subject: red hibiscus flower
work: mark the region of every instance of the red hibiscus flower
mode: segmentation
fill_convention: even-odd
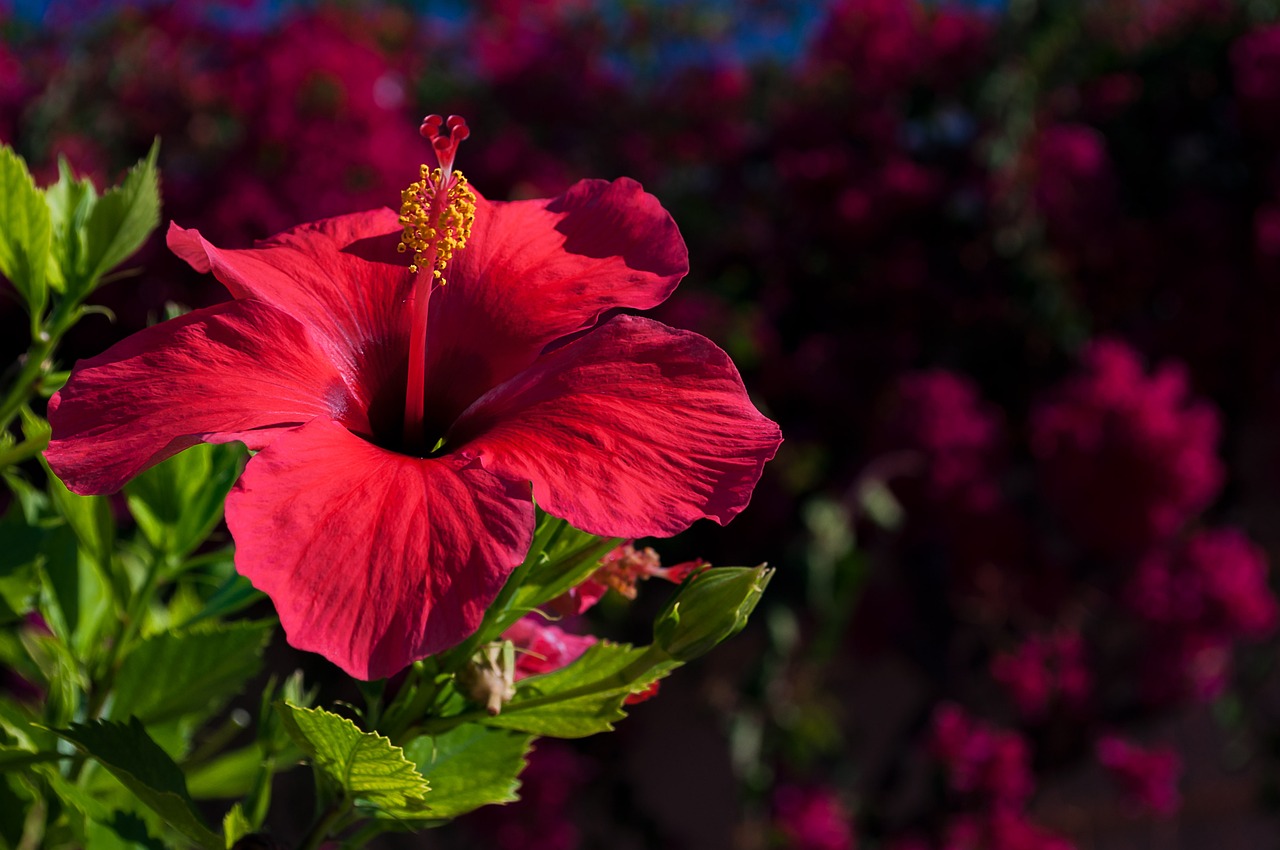
[[[256,452],[226,503],[238,570],[272,598],[291,644],[323,655],[356,677],[378,679],[459,642],[477,627],[486,607],[531,545],[535,501],[547,511],[590,533],[628,538],[678,533],[700,517],[725,523],[745,507],[763,467],[781,443],[779,428],[754,408],[729,357],[706,338],[642,318],[608,314],[618,308],[649,309],[667,298],[687,269],[687,251],[671,216],[633,180],[582,181],[557,198],[503,203],[477,198],[450,166],[465,123],[424,123],[442,166],[406,191],[400,216],[387,208],[303,225],[244,250],[220,250],[192,231],[171,224],[168,246],[197,269],[212,272],[234,299],[149,328],[78,365],[48,408],[54,434],[46,455],[51,466],[78,494],[111,492],[148,467],[198,442],[241,441]]]

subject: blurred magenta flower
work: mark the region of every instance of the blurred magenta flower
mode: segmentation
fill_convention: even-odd
[[[1211,404],[1191,395],[1185,371],[1179,365],[1165,364],[1148,377],[1136,351],[1120,341],[1110,339],[1094,341],[1082,353],[1083,370],[1050,392],[1031,413],[1031,444],[1048,498],[1083,544],[1110,554],[1136,554],[1148,546],[1168,539],[1218,495],[1225,472],[1216,452],[1220,426],[1218,412]]]
[[[784,784],[777,787],[773,794],[774,824],[783,837],[783,846],[791,850],[854,850],[856,844],[850,813],[833,789],[821,786],[804,786]]]
[[[516,680],[557,670],[575,661],[591,646],[598,642],[596,636],[576,634],[546,622],[540,614],[534,613],[521,618],[503,633],[504,639],[511,640],[517,651],[515,673]]]
[[[958,704],[947,702],[938,706],[934,713],[932,725],[931,752],[944,768],[949,788],[958,793],[976,795],[1000,806],[1015,808],[1022,806],[1033,794],[1035,786],[1027,741],[1016,732],[997,729],[972,717]]]
[[[582,831],[577,822],[575,807],[584,796],[587,784],[596,778],[594,763],[567,743],[543,737],[531,751],[527,767],[521,775],[520,800],[507,805],[488,807],[481,812],[467,816],[463,822],[471,826],[483,842],[482,846],[503,850],[575,850],[584,844]]]
[[[1051,635],[1033,635],[1013,650],[997,654],[991,664],[991,677],[1002,686],[1025,719],[1038,720],[1043,718],[1055,701],[1060,700],[1065,707],[1079,709],[1091,693],[1092,676],[1086,663],[1082,636],[1076,631],[1065,631]]]
[[[1156,814],[1171,815],[1176,811],[1181,801],[1177,786],[1182,767],[1181,756],[1170,746],[1144,748],[1117,735],[1107,735],[1097,739],[1095,751],[1098,762],[1116,781],[1131,804]]]
[[[1241,121],[1247,128],[1269,140],[1275,140],[1280,133],[1280,123],[1276,117],[1280,101],[1280,24],[1258,28],[1241,36],[1231,47],[1230,56]]]
[[[995,807],[988,811],[978,814],[966,814],[955,817],[947,826],[944,840],[939,846],[940,850],[1074,850],[1075,844],[1038,826],[1029,820],[1023,812],[1005,807]]]
[[[1085,252],[1092,238],[1109,225],[1114,226],[1118,211],[1117,195],[1118,183],[1103,134],[1089,126],[1077,124],[1060,124],[1045,128],[1040,134],[1033,155],[1036,173],[1035,201],[1054,240]]]
[[[1154,624],[1200,628],[1230,637],[1261,638],[1275,630],[1278,612],[1277,602],[1268,585],[1268,565],[1265,553],[1237,528],[1198,531],[1174,551],[1157,551],[1148,556],[1139,567],[1129,588],[1128,595],[1133,608],[1145,619]]]
[[[1154,550],[1143,559],[1125,589],[1125,601],[1148,627],[1147,695],[1159,702],[1188,693],[1204,702],[1215,698],[1226,688],[1231,672],[1232,645],[1239,639],[1261,640],[1275,631],[1280,607],[1268,584],[1268,563],[1264,552],[1236,528],[1201,530],[1171,548]]]
[[[1005,439],[1004,428],[998,411],[983,400],[975,383],[964,375],[941,369],[905,373],[897,382],[895,403],[884,428],[886,448],[906,450],[919,455],[922,466],[917,492],[903,493],[911,505],[918,501],[969,515],[994,510],[1001,501],[999,474]]]
[[[534,524],[533,502],[587,532],[626,538],[674,534],[704,516],[724,524],[746,506],[764,465],[781,442],[778,426],[755,410],[729,357],[704,337],[633,316],[601,317],[618,308],[649,309],[664,300],[687,270],[687,252],[672,217],[633,180],[582,181],[557,198],[502,203],[474,197],[451,164],[466,123],[451,119],[445,135],[439,121],[423,124],[442,166],[406,191],[401,216],[385,208],[302,225],[246,250],[220,250],[192,230],[170,226],[169,247],[199,271],[212,271],[234,299],[146,329],[78,366],[48,409],[54,435],[47,455],[52,468],[78,493],[111,493],[142,470],[198,442],[242,441],[256,452],[226,504],[238,570],[273,599],[291,644],[323,655],[359,678],[380,678],[458,642],[474,629],[509,573],[526,555]],[[408,243],[415,266],[396,256]],[[437,274],[448,261],[447,287]]]

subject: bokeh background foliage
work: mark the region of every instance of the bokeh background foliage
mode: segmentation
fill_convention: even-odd
[[[491,199],[554,195],[581,177],[635,176],[671,210],[690,247],[692,274],[657,317],[708,335],[732,354],[760,406],[781,424],[787,440],[741,520],[662,544],[664,558],[779,565],[755,626],[636,709],[617,734],[536,750],[518,804],[480,812],[430,836],[440,847],[965,848],[1274,847],[1280,798],[1280,687],[1271,571],[1280,532],[1280,4],[1266,0],[1011,0],[1007,5],[881,0],[703,2],[490,0],[468,5],[246,3],[19,3],[0,22],[0,137],[30,162],[41,186],[57,180],[57,157],[104,189],[161,139],[163,215],[232,247],[317,217],[395,203],[426,152],[414,131],[423,112],[463,113],[475,132],[458,163]],[[142,270],[96,292],[117,320],[87,319],[63,343],[64,367],[162,315],[166,301],[198,308],[224,296],[153,242],[130,263]],[[642,596],[632,609],[606,604],[592,627],[634,640],[662,602]],[[0,316],[9,363],[30,343],[29,315],[11,297]],[[321,664],[272,644],[266,666],[324,676]],[[284,775],[276,799],[299,793]]]

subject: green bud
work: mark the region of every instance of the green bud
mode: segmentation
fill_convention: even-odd
[[[727,567],[706,570],[695,575],[684,584],[655,621],[654,643],[673,659],[684,662],[700,656],[743,629],[750,614],[758,602],[774,571],[765,565],[753,568]]]

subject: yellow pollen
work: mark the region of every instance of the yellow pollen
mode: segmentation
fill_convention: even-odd
[[[399,219],[403,232],[398,248],[400,252],[414,251],[409,270],[416,274],[430,263],[433,277],[444,285],[443,272],[456,251],[465,247],[473,225],[476,207],[476,195],[467,187],[467,181],[460,171],[453,171],[445,184],[440,168],[432,170],[423,164],[420,179],[403,191]]]

